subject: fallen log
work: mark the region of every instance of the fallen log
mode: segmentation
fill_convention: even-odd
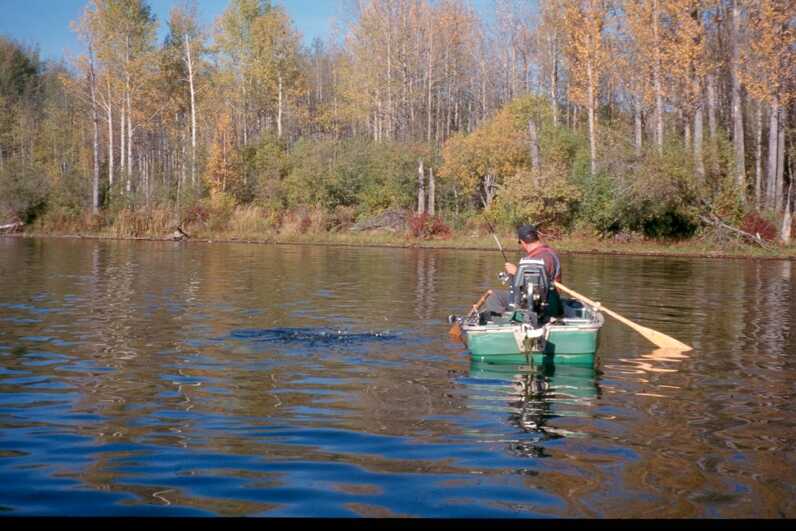
[[[184,239],[189,239],[190,237],[181,227],[177,226],[171,238],[175,241],[180,241]]]
[[[732,226],[725,223],[715,215],[710,215],[710,217],[703,215],[699,215],[703,222],[712,225],[718,229],[724,230],[732,233],[759,246],[764,249],[768,250],[772,250],[774,247],[769,244],[757,234],[752,234]]]
[[[0,225],[0,233],[8,233],[13,232],[22,228],[24,224],[23,222],[16,222],[8,224]]]

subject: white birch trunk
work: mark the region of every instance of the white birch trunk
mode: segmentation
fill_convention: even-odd
[[[785,206],[780,236],[782,243],[786,245],[790,244],[791,238],[791,234],[793,219],[791,202],[792,204],[792,193],[793,183],[791,180],[785,199]]]
[[[755,118],[755,206],[759,209],[761,205],[762,192],[762,155],[763,133],[763,103],[758,101]]]
[[[114,182],[114,164],[115,160],[114,147],[113,122],[112,102],[111,97],[110,81],[107,81],[107,105],[106,109],[107,115],[108,137],[108,174],[109,188],[112,189]]]
[[[772,101],[770,110],[769,133],[768,160],[768,166],[766,188],[766,206],[769,208],[775,208],[776,183],[777,177],[778,148],[779,142],[778,140],[779,124],[778,120],[779,116],[779,108],[778,97]]]
[[[192,186],[196,186],[196,138],[197,134],[196,129],[196,113],[195,92],[194,77],[193,58],[191,53],[190,38],[186,32],[185,37],[186,62],[188,70],[188,76],[190,96],[191,114],[191,180]]]
[[[590,148],[590,169],[592,178],[596,173],[596,123],[595,108],[594,79],[593,66],[591,60],[587,61],[588,93],[588,102],[589,104],[588,113]]]
[[[387,37],[387,89],[387,99],[386,120],[387,138],[389,141],[392,137],[393,127],[393,118],[392,114],[393,110],[392,91],[392,27],[391,20],[388,20]]]
[[[558,60],[557,33],[551,37],[551,58],[552,62],[551,73],[551,81],[550,92],[553,117],[553,125],[557,128],[559,121],[558,114]]]
[[[427,133],[426,135],[427,143],[431,143],[432,127],[432,93],[433,71],[433,29],[431,19],[429,16],[428,27],[428,51],[427,74]]]
[[[705,170],[703,154],[703,110],[700,104],[695,111],[694,120],[694,135],[693,150],[695,165],[695,171],[701,183],[703,183],[705,179]]]
[[[123,178],[126,173],[126,133],[126,106],[124,102],[124,95],[120,104],[120,129],[119,133],[120,139],[120,154],[119,159],[121,176],[120,179]]]
[[[780,105],[778,124],[777,173],[775,188],[775,200],[776,210],[779,211],[783,206],[783,194],[785,193],[784,184],[784,167],[785,145],[784,146],[785,134],[784,129],[786,116],[784,107]]]
[[[417,214],[421,215],[426,212],[425,204],[425,200],[424,167],[422,159],[420,158],[418,168],[418,201]]]
[[[731,39],[732,43],[731,70],[732,93],[731,97],[732,101],[733,140],[735,159],[735,176],[736,184],[745,196],[746,190],[746,180],[744,134],[740,79],[737,71],[739,59],[738,43],[740,23],[740,14],[737,0],[732,0],[732,34]]]
[[[90,78],[90,91],[92,107],[93,141],[93,158],[92,199],[92,214],[98,214],[99,208],[99,174],[100,170],[99,165],[99,119],[97,107],[96,86],[96,79],[94,67],[94,57],[92,45],[89,43],[90,70],[89,74]]]
[[[281,73],[278,76],[278,101],[277,120],[277,124],[278,138],[281,138],[283,133],[283,126],[282,122],[283,114],[283,81]]]
[[[433,169],[433,167],[429,167],[429,179],[428,202],[428,211],[429,215],[434,216],[435,214],[435,179]]]
[[[243,144],[244,146],[248,145],[248,123],[247,118],[248,114],[247,109],[247,88],[245,76],[244,75],[242,82],[242,99],[241,106],[242,130]]]
[[[642,107],[641,96],[637,95],[634,100],[634,118],[635,140],[634,144],[636,157],[640,157],[642,153],[643,143],[642,113]]]
[[[720,170],[718,152],[718,142],[716,109],[717,105],[716,94],[716,76],[712,74],[707,77],[707,95],[708,115],[709,143],[711,167],[713,174],[718,174]]]
[[[659,26],[660,20],[658,0],[654,0],[653,15],[653,31],[655,46],[655,57],[653,70],[655,99],[655,142],[659,153],[663,153],[664,122],[663,121],[663,92],[661,78],[661,57],[659,31]]]
[[[535,174],[535,178],[539,179],[539,174],[541,170],[540,155],[540,150],[537,129],[536,123],[533,119],[529,119],[528,124],[529,144],[529,153],[533,170]]]
[[[130,193],[132,189],[133,150],[133,148],[132,105],[130,92],[128,87],[126,98],[127,96],[127,170],[127,192]]]

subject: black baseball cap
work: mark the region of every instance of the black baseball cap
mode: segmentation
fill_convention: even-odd
[[[536,226],[532,224],[523,224],[518,227],[517,232],[519,239],[527,243],[531,243],[538,240],[538,231]]]

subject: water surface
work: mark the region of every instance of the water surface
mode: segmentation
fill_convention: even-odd
[[[684,357],[658,352],[635,332],[610,319],[606,322],[595,367],[547,366],[528,370],[472,364],[462,346],[448,339],[446,314],[463,312],[485,289],[497,287],[499,252],[158,242],[0,239],[0,515],[540,517],[796,517],[794,281],[793,262],[563,255],[564,284],[630,318],[695,346]]]

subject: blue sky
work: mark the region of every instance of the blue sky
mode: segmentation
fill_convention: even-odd
[[[37,47],[43,59],[58,60],[69,54],[82,53],[82,47],[75,34],[70,28],[70,22],[79,18],[86,4],[86,0],[0,0],[0,34],[14,39],[24,44]],[[284,6],[308,44],[317,36],[323,38],[327,36],[333,19],[342,16],[347,0],[274,0],[274,4]],[[228,0],[198,0],[199,11],[202,22],[209,25],[221,14],[228,4]],[[161,39],[164,34],[163,27],[172,6],[178,4],[180,0],[148,0],[161,25]]]

